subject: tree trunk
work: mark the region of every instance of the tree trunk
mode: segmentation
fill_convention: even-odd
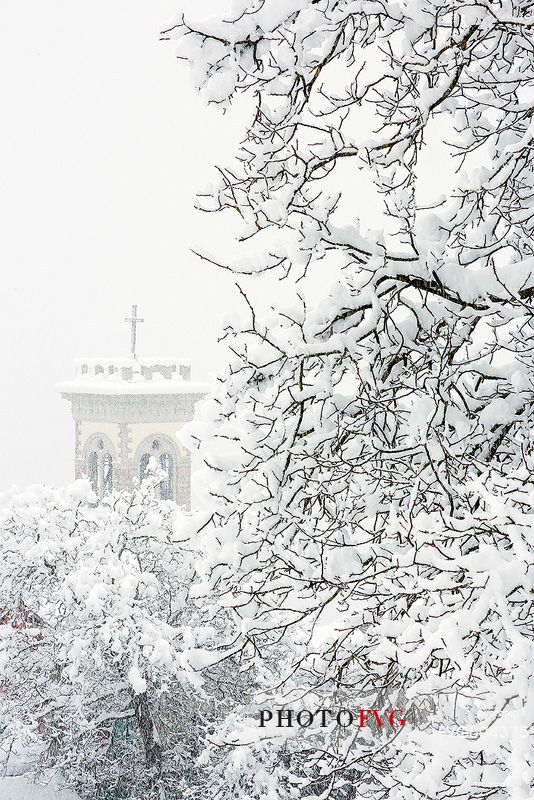
[[[159,796],[162,796],[161,788],[162,766],[162,748],[159,740],[159,736],[153,721],[150,710],[146,692],[142,694],[137,694],[133,696],[133,705],[136,719],[138,723],[141,734],[147,768],[152,775],[152,788],[159,788],[160,792]]]

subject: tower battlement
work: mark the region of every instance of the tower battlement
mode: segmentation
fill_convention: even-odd
[[[141,381],[180,380],[189,381],[191,377],[191,363],[188,359],[178,358],[132,358],[116,357],[114,358],[81,358],[75,360],[76,378],[88,380],[92,379],[101,380],[110,379],[116,381]]]

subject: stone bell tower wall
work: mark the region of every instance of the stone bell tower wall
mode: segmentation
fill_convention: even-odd
[[[205,384],[190,382],[190,368],[188,364],[174,359],[146,359],[135,361],[131,359],[86,359],[78,362],[76,380],[57,385],[62,397],[69,400],[75,424],[75,476],[78,478],[88,474],[88,456],[98,450],[112,461],[113,469],[113,488],[132,488],[143,472],[141,459],[165,453],[168,460],[172,459],[172,497],[181,505],[190,508],[191,476],[191,458],[189,452],[178,442],[177,434],[182,427],[193,418],[195,405],[210,388]]]

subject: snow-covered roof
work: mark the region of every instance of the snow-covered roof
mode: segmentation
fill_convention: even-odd
[[[75,360],[76,377],[72,380],[56,384],[56,390],[64,395],[79,394],[128,395],[185,394],[206,394],[211,388],[209,384],[191,381],[191,368],[189,359],[164,357],[142,358],[95,358]]]

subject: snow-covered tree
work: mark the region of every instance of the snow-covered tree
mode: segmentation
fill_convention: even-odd
[[[204,551],[196,595],[214,595],[233,617],[236,638],[228,642],[258,674],[257,705],[234,709],[213,748],[212,797],[371,799],[525,798],[532,797],[533,639],[532,593],[534,326],[533,180],[534,10],[521,0],[402,0],[237,0],[218,4],[195,0],[165,34],[191,65],[194,83],[209,101],[225,107],[239,94],[249,98],[249,125],[235,164],[219,168],[219,184],[199,197],[201,208],[235,215],[240,225],[235,259],[201,253],[237,274],[246,304],[243,319],[229,321],[225,331],[231,359],[217,390],[188,436],[203,458],[209,508],[198,529]],[[374,707],[405,708],[410,724],[392,732],[340,727],[259,730],[251,715],[258,707]],[[271,310],[264,307],[278,293],[281,299]]]
[[[195,630],[194,615],[187,610],[187,594],[192,572],[193,554],[187,540],[187,521],[175,504],[156,498],[157,475],[144,482],[138,490],[110,493],[100,502],[85,480],[61,490],[36,487],[0,498],[1,559],[0,564],[0,743],[2,752],[22,751],[29,771],[46,775],[47,768],[59,770],[64,782],[76,788],[83,800],[102,797],[168,800],[181,796],[182,783],[192,782],[202,734],[219,703],[232,693],[229,678],[219,671],[206,693],[195,679],[185,681],[181,650],[203,632]]]

